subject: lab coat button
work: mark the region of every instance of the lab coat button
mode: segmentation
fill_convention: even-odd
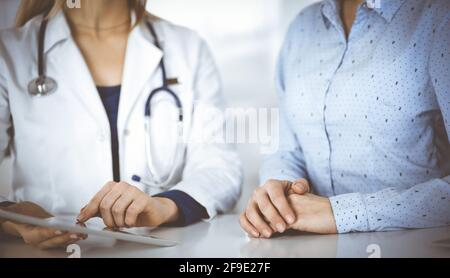
[[[129,136],[130,135],[130,131],[127,129],[125,129],[124,132],[124,136]]]

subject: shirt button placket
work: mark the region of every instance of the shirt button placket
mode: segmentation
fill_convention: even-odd
[[[324,155],[324,163],[326,163],[326,168],[329,175],[330,194],[336,195],[334,185],[332,164],[331,158],[332,160],[332,143],[329,134],[329,128],[327,124],[328,117],[328,113],[330,113],[330,109],[326,109],[333,104],[329,102],[330,100],[329,96],[332,95],[332,88],[333,80],[339,70],[342,66],[346,55],[348,50],[348,45],[349,44],[345,43],[342,48],[342,52],[340,61],[332,75],[326,82],[326,88],[324,96],[323,109],[323,123],[324,131],[326,142],[326,146],[325,146],[328,151],[328,155],[326,158]]]

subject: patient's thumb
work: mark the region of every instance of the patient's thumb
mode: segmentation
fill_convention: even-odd
[[[292,193],[297,194],[305,194],[310,192],[310,188],[309,183],[307,180],[303,179],[299,179],[294,182],[291,188],[292,189]]]

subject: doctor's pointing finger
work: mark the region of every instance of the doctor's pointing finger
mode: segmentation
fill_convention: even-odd
[[[106,226],[111,227],[127,227],[158,226],[164,223],[170,223],[175,221],[180,217],[176,203],[168,198],[152,197],[135,187],[125,183],[116,183],[112,182],[105,185],[105,187],[91,200],[87,206],[82,209],[77,219],[80,222],[84,222],[93,217],[97,216],[101,216]]]

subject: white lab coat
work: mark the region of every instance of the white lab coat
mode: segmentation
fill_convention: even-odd
[[[77,213],[107,182],[112,180],[112,162],[109,121],[95,85],[83,58],[72,37],[64,14],[60,12],[49,21],[45,41],[46,74],[58,81],[58,89],[54,94],[42,97],[31,97],[27,90],[27,84],[37,76],[37,34],[42,17],[34,18],[23,27],[1,31],[0,38],[0,163],[9,150],[14,155],[13,192],[8,199],[12,201],[33,201],[54,214]],[[214,62],[206,45],[193,31],[171,24],[163,20],[154,20],[154,26],[161,42],[163,52],[154,46],[152,37],[144,23],[134,28],[130,35],[127,48],[117,124],[118,131],[120,162],[120,172],[122,180],[134,185],[151,194],[160,193],[158,189],[149,190],[140,184],[132,182],[131,177],[136,174],[150,179],[145,153],[144,112],[145,102],[152,88],[161,86],[161,72],[158,66],[163,54],[169,78],[177,77],[180,84],[171,87],[179,96],[183,105],[185,127],[184,138],[189,139],[199,133],[216,132],[220,125],[213,125],[200,113],[201,107],[222,107],[221,84]],[[154,162],[160,176],[167,176],[171,167],[177,166],[177,172],[169,187],[163,190],[175,189],[184,191],[205,207],[211,217],[228,210],[235,204],[241,192],[242,174],[240,161],[233,147],[226,144],[188,141],[185,160],[174,166],[172,160],[175,146],[173,133],[174,111],[171,99],[166,96],[161,96],[154,100],[151,138]]]

